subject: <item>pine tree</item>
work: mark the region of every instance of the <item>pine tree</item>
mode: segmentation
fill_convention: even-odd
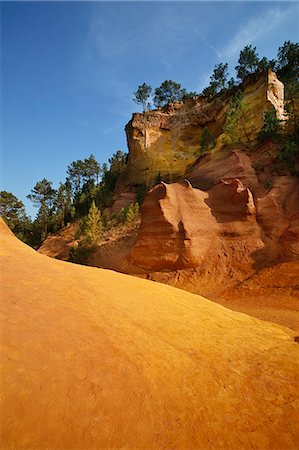
[[[215,139],[208,127],[205,127],[201,136],[200,143],[200,154],[202,154],[211,149],[215,147]]]
[[[143,109],[143,112],[150,108],[150,103],[148,103],[148,100],[152,93],[152,89],[151,86],[150,86],[145,83],[143,83],[143,84],[139,86],[137,90],[134,94],[133,101],[138,104],[142,105]]]
[[[21,201],[11,193],[6,191],[0,191],[0,215],[18,238],[31,245],[30,236],[32,225],[31,219],[27,216],[23,202]]]
[[[244,115],[248,107],[243,101],[244,95],[242,91],[238,91],[230,100],[228,109],[226,113],[226,121],[224,126],[224,130],[229,139],[231,143],[240,142],[240,134],[244,133],[248,144],[251,144],[251,141],[245,125]]]
[[[64,184],[60,183],[57,193],[55,201],[56,213],[58,217],[60,223],[60,227],[63,228],[67,220],[71,220],[74,216],[74,209],[72,205],[70,188],[67,182]]]
[[[270,109],[264,113],[264,117],[263,124],[258,136],[258,140],[262,142],[268,138],[270,138],[275,141],[279,140],[279,139],[281,135],[281,122],[277,117],[275,109]]]
[[[250,46],[245,46],[243,50],[240,51],[238,62],[239,63],[235,68],[237,72],[237,77],[241,80],[243,81],[246,77],[248,75],[257,71],[258,71],[259,67],[259,63],[260,63],[258,55],[256,51],[256,47],[252,47],[252,45],[248,45]]]
[[[173,102],[182,100],[186,92],[182,87],[181,84],[175,82],[171,80],[165,80],[159,87],[155,89],[154,105],[159,108],[163,107]]]
[[[212,97],[217,94],[226,89],[229,87],[228,80],[228,65],[226,62],[225,64],[221,63],[219,64],[214,66],[213,72],[210,78],[210,85],[203,90],[203,95],[205,95],[208,97]],[[232,79],[231,78],[230,83],[232,83]]]
[[[101,218],[101,214],[97,207],[96,206],[94,200],[92,203],[86,220],[84,234],[85,241],[92,246],[93,246],[97,245],[100,239],[103,232],[103,224]]]
[[[34,204],[34,206],[39,207],[39,210],[37,216],[37,221],[39,222],[41,229],[41,233],[44,238],[47,236],[48,229],[48,225],[53,211],[56,195],[56,191],[52,187],[52,182],[51,182],[44,178],[44,179],[36,183],[35,187],[31,190],[31,194],[27,196]]]

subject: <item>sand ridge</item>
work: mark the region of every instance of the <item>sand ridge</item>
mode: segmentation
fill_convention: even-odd
[[[110,271],[58,261],[37,253],[19,241],[1,224],[0,230],[1,308],[1,447],[5,449],[138,449],[183,449],[296,448],[299,436],[298,423],[298,344],[294,342],[294,333],[285,328],[232,311],[196,295],[161,284]]]

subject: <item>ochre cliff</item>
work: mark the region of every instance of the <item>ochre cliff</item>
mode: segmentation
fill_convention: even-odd
[[[262,318],[267,317],[279,322],[291,304],[294,308],[298,298],[298,289],[294,279],[299,276],[299,221],[299,186],[298,177],[287,172],[279,173],[275,167],[275,156],[280,150],[276,143],[269,141],[247,148],[242,143],[226,144],[222,142],[225,113],[230,97],[223,95],[210,102],[203,97],[180,104],[171,105],[168,110],[148,112],[144,114],[134,115],[127,128],[129,148],[129,161],[125,176],[121,178],[116,190],[116,201],[109,212],[113,213],[135,201],[136,184],[151,182],[162,171],[163,163],[168,179],[177,178],[175,182],[157,184],[146,196],[141,212],[141,227],[112,236],[104,236],[98,248],[90,258],[88,264],[139,275],[180,287],[221,301],[240,287],[248,297],[240,307],[240,311],[247,311],[245,307],[254,298],[264,302],[262,281],[267,278],[259,274],[271,269],[282,282],[290,269],[294,275],[290,286],[277,284],[271,287],[269,305],[263,309],[255,308],[255,315]],[[252,77],[244,85],[248,131],[252,140],[261,125],[264,109],[275,106],[278,117],[283,118],[283,86],[272,71],[268,73]],[[206,123],[218,138],[214,150],[194,160],[195,148],[199,148],[200,135]],[[59,257],[58,251],[68,249],[65,245],[61,247],[50,238],[39,251]],[[250,289],[241,288],[248,279],[261,279],[259,294],[251,285]],[[281,305],[278,314],[271,303],[271,298],[275,299],[275,305]],[[169,168],[173,163],[178,164],[175,175]],[[160,163],[155,166],[149,164],[151,158]],[[181,156],[173,160],[174,150]],[[280,323],[289,323],[290,315]],[[286,299],[282,307],[281,298]]]
[[[232,92],[210,100],[203,96],[183,103],[171,104],[168,109],[149,111],[143,114],[133,114],[132,120],[126,125],[126,130],[129,153],[129,157],[127,169],[120,182],[119,189],[123,191],[130,186],[141,184],[153,185],[159,177],[170,182],[183,175],[188,167],[197,160],[200,144],[200,140],[204,127],[208,126],[217,140],[216,150],[223,143],[223,126],[225,122],[225,113],[228,107]],[[279,118],[284,118],[284,92],[283,85],[272,71],[250,77],[242,87],[244,94],[244,113],[243,120],[246,134],[253,140],[261,127],[265,110],[274,107]],[[244,131],[242,126],[239,131],[241,140]]]
[[[244,165],[240,164],[239,169],[244,175],[243,182],[235,177],[228,177],[218,180],[219,172],[218,166],[205,177],[204,185],[208,180],[213,187],[206,191],[196,188],[187,180],[170,184],[162,183],[154,187],[147,196],[141,210],[142,220],[138,238],[123,268],[131,272],[140,270],[149,272],[184,269],[194,267],[200,268],[201,273],[209,273],[212,278],[218,275],[216,284],[226,277],[229,283],[234,282],[241,277],[246,277],[257,268],[271,264],[299,259],[299,185],[297,177],[284,176],[275,178],[272,189],[268,191],[259,184],[257,176],[249,170],[243,170]],[[231,175],[229,163],[221,166],[223,171]],[[230,155],[235,159],[237,154]],[[197,179],[190,177],[191,182]],[[198,184],[203,181],[200,177]]]
[[[137,241],[122,268],[131,272],[144,271],[148,273],[159,271],[173,271],[184,269],[197,268],[201,278],[207,282],[214,280],[214,288],[225,280],[229,283],[235,282],[254,272],[254,265],[259,251],[265,247],[261,237],[261,230],[256,220],[256,209],[251,192],[237,179],[230,179],[225,181],[221,181],[207,192],[192,188],[191,184],[187,181],[168,185],[163,183],[153,188],[146,198],[142,208],[142,221]]]

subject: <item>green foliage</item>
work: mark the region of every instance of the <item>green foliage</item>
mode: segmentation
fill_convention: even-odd
[[[289,81],[285,86],[285,91],[287,102],[285,105],[285,111],[287,115],[288,120],[286,122],[284,126],[285,132],[288,134],[296,135],[298,131],[299,125],[299,121],[296,109],[296,104],[299,104],[299,82],[293,81],[294,82]]]
[[[148,190],[148,188],[146,184],[142,184],[138,186],[137,185],[136,194],[136,202],[140,205],[142,205],[143,202],[146,194]]]
[[[7,223],[11,222],[13,228],[15,222],[23,221],[26,216],[25,208],[23,202],[17,199],[12,193],[5,191],[0,191],[0,215],[5,219]]]
[[[93,201],[90,208],[88,215],[86,219],[84,228],[83,233],[83,238],[86,243],[92,246],[97,245],[102,235],[103,231],[103,224],[101,218],[101,214],[96,206],[94,201]]]
[[[117,150],[108,161],[109,161],[110,165],[110,169],[109,169],[112,174],[120,175],[126,168],[128,156],[128,154],[120,150]]]
[[[78,245],[76,246],[71,246],[69,249],[70,261],[74,263],[81,264],[85,264],[87,263],[89,258],[93,253],[95,251],[95,247],[91,246],[87,244],[83,241],[79,241]]]
[[[74,193],[78,193],[81,188],[82,181],[83,177],[83,161],[79,160],[75,161],[73,161],[67,168],[67,172],[68,176],[67,180],[70,185],[71,185],[73,194]]]
[[[236,86],[236,82],[234,78],[232,77],[228,80],[227,87],[229,89],[231,89]]]
[[[62,229],[68,221],[69,222],[74,218],[75,214],[75,209],[72,205],[71,191],[69,183],[64,184],[60,183],[60,185],[57,191],[55,202],[56,214],[61,227]]]
[[[131,204],[127,207],[122,208],[119,214],[120,219],[124,224],[128,225],[134,221],[138,215],[139,213],[139,204],[136,202],[135,204]]]
[[[77,194],[76,192],[73,202],[76,214],[76,217],[79,218],[84,216],[88,214],[89,209],[91,205],[92,200],[88,194],[90,194],[90,191],[86,196],[86,192],[80,191]]]
[[[288,120],[286,124],[287,132],[294,135],[297,133],[299,120],[297,115],[296,106],[299,102],[299,44],[289,41],[285,41],[283,45],[278,50],[278,74],[285,87],[285,98],[287,101],[285,108],[288,114]]]
[[[95,250],[102,236],[104,229],[103,223],[101,218],[101,214],[93,201],[90,208],[89,212],[86,218],[82,219],[79,223],[79,228],[77,232],[75,237],[79,240],[78,245],[70,248],[70,260],[75,263],[86,264],[88,259]]]
[[[39,224],[41,228],[41,238],[45,239],[49,230],[49,225],[51,221],[51,217],[54,212],[54,206],[57,192],[52,188],[52,183],[44,178],[44,179],[36,183],[35,187],[31,190],[31,194],[27,196],[33,203],[35,207],[39,207],[36,220]]]
[[[264,185],[265,189],[269,189],[268,190],[272,189],[273,185],[273,180],[271,179],[269,179],[265,181]]]
[[[84,160],[80,160],[74,161],[67,167],[68,181],[71,187],[73,194],[77,194],[85,183],[93,184],[98,183],[99,177],[102,173],[101,168],[92,153],[89,158],[85,158]]]
[[[201,155],[215,147],[215,139],[213,135],[210,131],[208,127],[205,127],[201,136],[200,143],[200,155]]]
[[[88,158],[84,159],[84,170],[83,177],[85,182],[92,182],[97,184],[99,181],[99,177],[102,173],[102,171],[100,165],[96,160],[93,154],[91,154]]]
[[[277,63],[275,59],[269,60],[265,57],[263,57],[259,60],[258,67],[258,71],[264,71],[268,69],[276,70],[276,67]]]
[[[159,87],[155,89],[154,104],[156,107],[160,108],[165,106],[172,102],[181,101],[186,93],[186,91],[180,86],[182,85],[171,80],[165,80]]]
[[[281,121],[277,118],[275,109],[270,109],[264,113],[263,125],[259,133],[258,134],[258,140],[261,142],[265,141],[266,139],[270,138],[274,141],[278,141],[281,136]]]
[[[107,164],[103,164],[103,178],[101,183],[94,192],[94,199],[96,204],[99,208],[104,209],[111,206],[113,199],[113,192],[115,188],[117,182],[122,173],[126,170],[127,164],[128,154],[118,149],[112,156],[109,160],[110,167],[108,168]]]
[[[276,158],[276,164],[275,166],[278,173],[289,172],[294,176],[296,171],[295,168],[296,160],[299,155],[299,146],[294,142],[290,140],[287,140],[279,152]]]
[[[212,97],[228,88],[229,84],[228,83],[228,65],[226,62],[225,64],[221,63],[217,65],[215,65],[215,66],[212,74],[210,78],[210,83],[208,87],[203,90],[203,95],[205,95],[209,97]],[[232,78],[230,81],[230,85],[233,83]]]
[[[17,199],[12,193],[5,191],[0,191],[0,215],[9,227],[18,238],[25,242],[29,244],[31,243],[32,223],[30,218],[26,215],[25,208],[23,202]]]
[[[291,81],[298,81],[299,75],[299,43],[293,43],[290,41],[285,41],[283,45],[279,47],[277,56],[278,62],[278,73],[282,81],[287,84]]]
[[[183,89],[182,92],[182,100],[194,99],[194,98],[198,96],[198,94],[194,91],[188,91],[185,89]]]
[[[31,194],[30,194],[26,197],[31,200],[33,202],[34,206],[39,207],[43,205],[48,206],[46,207],[51,208],[53,205],[55,198],[56,191],[52,188],[52,182],[49,181],[44,178],[42,181],[36,183],[35,187],[31,190]]]
[[[152,89],[151,86],[150,86],[145,83],[143,83],[143,84],[139,86],[137,90],[134,94],[133,101],[138,104],[142,105],[143,109],[143,113],[144,112],[149,109],[150,109],[150,104],[148,101],[152,93]]]
[[[264,169],[264,164],[261,163],[256,161],[253,161],[252,163],[252,167],[258,174],[262,172]]]
[[[252,47],[252,45],[248,45],[244,47],[244,49],[240,51],[238,62],[239,63],[235,68],[237,75],[238,78],[243,81],[249,74],[254,73],[259,69],[259,58],[256,51],[256,47]]]
[[[97,206],[102,210],[111,206],[113,202],[113,190],[116,183],[117,178],[109,173],[106,178],[105,176],[104,180],[106,180],[97,188],[94,200],[95,200]],[[106,182],[107,180],[109,181],[111,176],[112,178],[113,176],[113,183]]]
[[[232,143],[241,142],[241,137],[243,133],[246,138],[247,144],[251,144],[251,142],[245,126],[245,113],[247,112],[248,106],[244,102],[244,96],[243,91],[239,90],[232,96],[230,100],[228,109],[226,112],[226,121],[224,126],[224,130],[229,139],[229,142]]]

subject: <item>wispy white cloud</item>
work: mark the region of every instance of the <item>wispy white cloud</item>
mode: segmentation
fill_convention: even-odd
[[[117,57],[122,58],[146,53],[148,56],[169,70],[176,64],[179,58],[183,57],[189,46],[188,40],[191,30],[195,36],[200,38],[204,45],[210,49],[215,53],[218,59],[222,56],[219,50],[207,39],[205,34],[200,30],[197,16],[191,14],[188,8],[185,12],[178,2],[178,7],[166,3],[161,3],[160,8],[148,8],[148,14],[141,23],[135,20],[133,29],[120,29],[116,27],[107,34],[107,22],[109,22],[109,16],[99,14],[96,10],[91,19],[89,34],[89,42],[91,42],[99,57],[108,61]],[[189,29],[189,34],[185,32]]]
[[[197,29],[195,29],[194,32],[203,42],[206,46],[210,48],[216,55],[219,58],[221,58],[222,55],[221,54],[212,43],[208,41],[202,33]]]
[[[259,41],[266,38],[269,35],[282,24],[289,15],[292,14],[293,8],[282,7],[274,6],[276,7],[267,8],[262,15],[256,16],[249,19],[247,23],[241,24],[237,32],[229,42],[225,48],[223,48],[220,52],[222,58],[230,59],[235,57],[247,44],[255,44]]]

